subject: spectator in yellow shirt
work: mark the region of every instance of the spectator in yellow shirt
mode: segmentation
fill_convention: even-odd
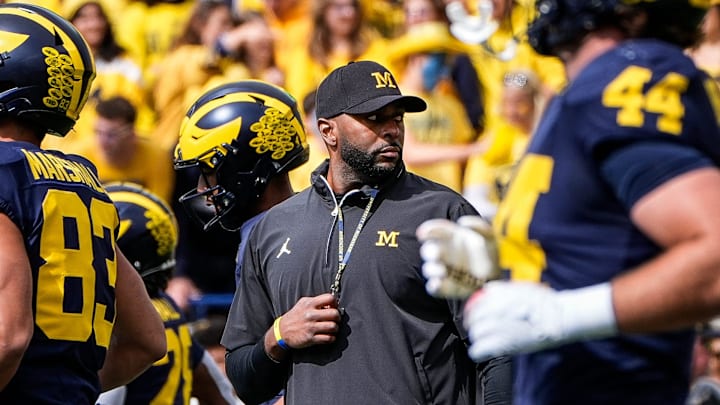
[[[538,78],[530,70],[512,70],[505,75],[502,85],[503,89],[500,104],[501,117],[493,127],[492,131],[484,135],[484,142],[488,145],[486,151],[470,158],[465,171],[463,195],[477,209],[480,214],[489,219],[495,215],[498,202],[502,198],[516,163],[525,150],[539,115],[541,100]]]
[[[407,33],[393,42],[390,48],[390,57],[398,68],[398,78],[400,86],[411,94],[421,96],[426,102],[428,107],[425,111],[405,117],[406,136],[403,158],[409,171],[449,187],[458,192],[462,191],[464,167],[466,161],[472,154],[480,152],[484,146],[476,141],[477,134],[467,117],[466,111],[454,87],[451,71],[455,58],[464,53],[464,45],[452,37],[443,23],[429,21],[414,25]]]
[[[125,0],[129,3],[118,13],[117,28],[118,42],[126,48],[134,60],[138,62],[143,71],[143,75],[148,87],[152,87],[159,73],[156,69],[170,51],[189,18],[192,11],[196,4],[202,2],[194,0]],[[109,0],[114,4],[119,0]]]
[[[181,123],[187,110],[196,98],[215,83],[226,81],[249,78],[249,71],[243,64],[232,58],[229,51],[223,48],[219,40],[222,34],[229,32],[236,25],[232,13],[230,5],[221,1],[202,1],[197,3],[174,48],[163,60],[156,83],[153,88],[153,105],[157,115],[157,124],[152,135],[153,140],[171,152],[177,141]]]
[[[279,66],[276,59],[276,38],[269,25],[261,13],[248,11],[239,16],[240,24],[219,37],[220,47],[247,68],[250,79],[261,80],[281,87],[285,87],[285,73]]]
[[[566,82],[564,67],[558,58],[538,54],[528,43],[526,34],[528,23],[533,17],[533,2],[512,0],[476,0],[471,2],[473,6],[478,6],[478,13],[489,13],[486,30],[468,29],[472,35],[460,39],[473,44],[472,60],[480,75],[485,101],[486,130],[492,131],[491,127],[500,116],[500,104],[503,91],[503,78],[510,70],[521,69],[531,70],[538,79],[543,98],[551,97],[563,88]],[[456,22],[452,22],[451,28],[457,37],[459,26]],[[485,40],[480,41],[479,31],[484,31]],[[457,5],[460,0],[451,0],[451,4]]]
[[[158,147],[154,142],[138,135],[135,129],[136,111],[133,105],[127,100],[118,96],[99,102],[95,108],[97,116],[94,124],[95,142],[88,143],[78,152],[89,159],[97,166],[99,179],[104,183],[115,181],[127,181],[139,184],[161,197],[164,201],[169,203],[172,195],[175,173],[172,164],[172,156],[169,152]]]
[[[305,38],[304,45],[296,48],[291,55],[292,67],[286,67],[286,89],[297,98],[302,98],[316,88],[319,83],[330,71],[351,61],[358,60],[371,60],[384,64],[387,48],[385,39],[378,34],[366,21],[359,0],[316,0],[313,5],[312,16],[313,28],[309,36]]]

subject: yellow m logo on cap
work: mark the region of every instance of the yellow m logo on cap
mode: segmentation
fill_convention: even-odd
[[[375,78],[376,82],[376,88],[384,88],[388,87],[393,88],[397,88],[397,84],[394,81],[394,79],[390,72],[374,72],[370,74]]]

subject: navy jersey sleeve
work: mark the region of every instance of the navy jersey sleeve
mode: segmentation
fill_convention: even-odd
[[[636,142],[609,155],[603,162],[601,168],[605,180],[611,187],[618,198],[629,211],[636,202],[646,194],[660,185],[673,178],[684,173],[700,168],[713,166],[713,162],[699,150],[682,144],[663,142]]]

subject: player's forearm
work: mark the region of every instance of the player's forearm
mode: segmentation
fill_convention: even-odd
[[[99,371],[101,386],[103,391],[127,384],[158,360],[164,357],[167,349],[164,325],[149,301],[144,308],[138,308],[138,317],[130,318],[116,324],[103,368]],[[142,307],[141,303],[138,299],[137,306]]]
[[[7,310],[0,317],[0,391],[5,388],[16,372],[20,364],[24,354],[30,343],[33,333],[33,319],[30,300],[30,287],[27,287],[28,292],[24,294],[17,291],[9,291],[3,288],[0,288],[4,298],[9,298],[9,300],[2,299]],[[26,300],[26,306],[19,303]],[[27,274],[31,274],[28,268]],[[0,284],[4,284],[1,280]]]
[[[195,368],[193,372],[193,382],[192,395],[200,400],[201,403],[210,405],[213,404],[235,404],[238,400],[235,394],[234,389],[226,376],[222,372],[207,351],[205,351],[201,361]]]
[[[103,368],[99,372],[100,382],[102,391],[106,391],[110,389],[125,385],[131,381],[152,365],[158,358],[156,350],[146,348],[135,344],[129,345],[118,344],[113,347],[111,342],[111,347],[108,351]]]
[[[21,348],[17,347],[9,350],[2,350],[0,353],[0,391],[2,391],[15,374],[17,370],[26,347],[25,346]]]
[[[694,323],[706,320],[720,312],[720,279],[718,271],[720,267],[720,245],[696,240],[676,247],[641,267],[614,280],[613,285],[614,295],[613,299],[619,329],[623,332],[656,332],[692,326]]]
[[[118,272],[116,290],[116,319],[104,365],[100,372],[101,388],[107,390],[127,383],[148,367],[154,362],[165,356],[167,348],[164,324],[148,296],[141,278],[118,249],[117,253],[118,263]]]
[[[7,384],[16,372],[33,335],[34,319],[32,312],[32,273],[22,234],[8,216],[0,213],[0,245],[3,249],[0,255],[0,295],[2,306],[4,310],[0,315],[0,390],[4,389]]]
[[[626,332],[656,332],[692,326],[696,322],[705,320],[720,312],[720,278],[718,272],[720,264],[720,216],[717,212],[720,201],[720,171],[713,167],[706,167],[684,173],[663,184],[641,198],[632,208],[631,217],[640,230],[663,249],[662,253],[632,271],[625,273],[613,280],[614,304],[620,330]]]

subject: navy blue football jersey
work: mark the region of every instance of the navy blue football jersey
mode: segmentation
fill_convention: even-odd
[[[189,326],[182,312],[173,300],[165,294],[161,294],[159,298],[153,298],[152,302],[164,322],[167,341],[167,353],[164,358],[157,361],[146,371],[127,385],[125,404],[166,404],[181,405],[188,404],[191,398],[193,371],[201,361],[204,353],[204,348],[192,338]]]
[[[690,148],[704,158],[669,170],[675,175],[720,162],[720,135],[717,110],[720,106],[717,89],[679,49],[653,40],[639,40],[627,42],[592,61],[565,90],[551,101],[515,173],[506,198],[502,201],[493,225],[499,237],[500,263],[511,279],[546,283],[557,290],[572,289],[603,282],[656,256],[661,250],[632,223],[629,217],[632,204],[643,195],[627,196],[626,189],[648,191],[672,177],[653,179],[653,184],[627,186],[623,173],[603,170],[607,159],[623,149],[642,144],[664,145],[655,149]],[[687,391],[693,333],[688,330],[662,334],[638,336],[623,335],[613,339],[582,342],[518,357],[516,362],[515,399],[520,404],[575,403],[639,403],[632,398],[657,398],[654,403],[681,404]],[[587,387],[592,387],[593,396],[588,398]],[[649,153],[646,159],[661,159]]]
[[[47,404],[92,404],[99,393],[98,371],[103,364],[115,318],[115,290],[116,274],[115,240],[119,222],[116,210],[100,183],[94,166],[84,158],[53,151],[44,151],[31,144],[22,142],[0,142],[0,210],[14,222],[23,234],[32,270],[33,290],[34,334],[17,372],[9,384],[0,394],[0,403]]]

